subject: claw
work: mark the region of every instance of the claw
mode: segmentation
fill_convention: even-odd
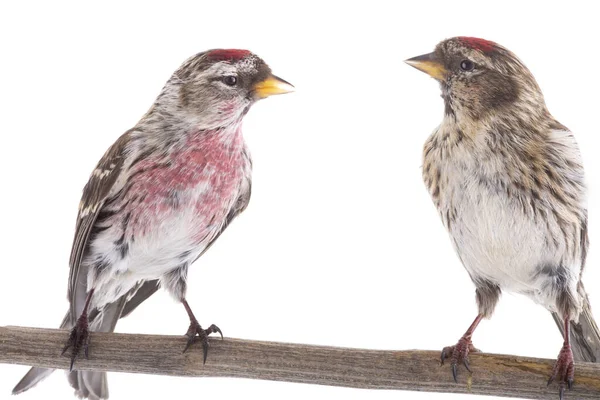
[[[572,389],[574,381],[574,368],[572,351],[568,343],[566,343],[561,350],[554,366],[552,370],[552,374],[548,381],[548,386],[556,380],[558,381],[559,387],[559,399],[563,400],[565,388]]]
[[[207,359],[208,352],[209,346],[208,336],[212,333],[219,333],[223,340],[223,335],[221,330],[214,324],[210,325],[207,329],[203,329],[197,321],[193,320],[190,324],[190,326],[186,334],[188,338],[186,345],[183,351],[185,353],[189,348],[196,340],[197,337],[202,343],[203,357],[203,364],[205,364]]]
[[[447,357],[446,348],[444,348],[441,353],[441,364],[439,365],[444,365],[445,360]]]
[[[471,369],[470,368],[469,362],[467,358],[466,357],[463,361],[463,363],[468,372],[472,373]]]
[[[203,365],[207,364],[206,363],[208,352],[209,347],[209,343],[207,338],[204,338],[203,343],[202,341],[203,353]]]
[[[221,337],[222,341],[223,339],[223,334],[219,327],[214,324],[211,324],[208,329],[205,330],[206,334],[208,335],[211,333],[219,333]]]
[[[462,337],[455,346],[446,347],[442,350],[441,357],[441,365],[444,365],[445,359],[450,357],[451,361],[451,365],[452,375],[455,382],[458,383],[457,375],[458,365],[462,363],[468,372],[472,373],[469,362],[468,356],[470,352],[479,351],[473,347],[471,340],[467,337]]]
[[[65,355],[64,354],[72,345],[73,347],[76,342],[76,331],[74,327],[71,331],[68,339],[67,342],[63,348],[61,355]]]
[[[188,334],[185,336],[188,336],[188,341],[187,339],[186,345],[182,353],[185,353],[189,348],[194,341],[195,337],[196,336],[192,336]]]
[[[85,340],[83,345],[84,347],[84,355],[86,360],[89,359],[89,348],[90,338],[89,334],[85,336]]]
[[[88,327],[88,320],[86,314],[82,314],[71,331],[67,342],[63,348],[61,355],[64,355],[69,348],[72,348],[70,365],[69,369],[70,373],[73,369],[75,361],[82,348],[86,359],[89,359],[89,349],[90,337]]]
[[[72,372],[73,370],[75,360],[75,356],[73,354],[71,357],[70,363],[69,372]]]

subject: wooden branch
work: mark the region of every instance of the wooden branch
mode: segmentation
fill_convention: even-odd
[[[474,372],[472,376],[461,366],[459,372],[459,384],[453,382],[449,365],[440,368],[438,351],[394,351],[368,350],[244,340],[228,338],[222,340],[213,337],[207,363],[203,366],[201,347],[194,346],[184,354],[185,337],[110,333],[92,333],[89,360],[77,359],[76,368],[83,370],[98,370],[180,376],[228,377],[304,383],[370,389],[392,389],[435,392],[462,393],[517,397],[528,399],[558,399],[557,385],[545,386],[554,361],[506,355],[484,354],[472,354],[470,365]],[[67,331],[18,327],[0,327],[0,363],[7,363],[66,369],[70,365],[67,355],[61,357],[60,353],[68,335]],[[575,385],[572,391],[567,391],[567,399],[600,399],[600,364],[576,363]]]

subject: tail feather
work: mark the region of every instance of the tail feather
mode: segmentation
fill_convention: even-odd
[[[34,367],[30,369],[27,373],[12,390],[12,394],[15,395],[23,392],[35,386],[41,381],[49,376],[55,369],[39,368]]]
[[[56,370],[53,369],[32,367],[13,389],[12,394],[15,395],[26,391],[33,387],[46,378]],[[63,329],[70,329],[73,325],[70,315],[70,312],[67,312],[61,323],[60,328]]]
[[[579,321],[570,323],[570,331],[571,345],[575,361],[595,362],[600,362],[600,331],[594,319],[588,297],[582,285],[580,285],[580,294],[583,299],[583,309],[579,317]],[[556,313],[552,313],[554,319],[563,335],[563,321]]]
[[[80,398],[94,400],[108,399],[109,395],[108,388],[107,376],[106,372],[82,371],[73,371],[68,373],[68,381],[72,388],[75,389],[75,394]]]
[[[93,400],[108,399],[109,394],[108,391],[107,376],[106,372],[94,371],[75,371],[67,372],[69,384],[75,389],[75,393],[78,397]],[[90,314],[90,330],[94,332],[113,332],[120,316],[126,301],[124,296],[116,302],[103,307],[101,312],[94,310]],[[51,374],[55,370],[42,368],[32,367],[13,390],[13,394],[19,394],[31,388]],[[61,324],[61,328],[68,329],[72,328],[73,324],[70,317],[69,311]]]
[[[104,306],[101,310],[95,309],[91,310],[88,317],[90,331],[101,332],[113,332],[119,318],[126,316],[159,289],[158,281],[149,281],[140,284],[115,302]],[[106,372],[96,371],[73,371],[67,373],[69,383],[75,389],[75,393],[78,397],[93,400],[108,399],[109,395]],[[31,388],[51,374],[55,370],[35,367],[30,369],[13,390],[13,394],[19,394]],[[61,324],[61,329],[72,329],[75,321],[71,318],[72,312],[68,311]],[[85,302],[86,290],[78,290],[79,303]]]
[[[108,399],[109,395],[107,377],[107,373],[100,371],[73,371],[68,373],[68,381],[75,391],[76,395],[81,398],[95,400]],[[116,302],[105,306],[100,313],[96,314],[90,324],[90,330],[97,332],[113,332],[117,322],[120,317],[126,301],[124,296]]]

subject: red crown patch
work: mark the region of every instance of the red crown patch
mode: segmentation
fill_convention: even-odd
[[[460,42],[469,47],[473,49],[482,51],[483,52],[488,52],[493,51],[496,47],[496,43],[483,39],[472,37],[459,37]]]
[[[209,52],[208,55],[209,58],[216,61],[238,61],[246,57],[251,54],[249,50],[229,49],[217,49]]]

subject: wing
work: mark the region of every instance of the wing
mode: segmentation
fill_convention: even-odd
[[[73,318],[77,318],[77,310],[76,303],[87,291],[87,274],[82,274],[81,266],[88,244],[93,226],[116,181],[121,174],[124,163],[124,153],[130,138],[130,130],[119,138],[106,152],[97,165],[84,189],[79,209],[70,259],[70,268],[68,298],[71,304],[71,314]],[[80,282],[80,274],[83,278]]]
[[[551,204],[555,205],[553,212],[562,231],[567,233],[572,243],[568,243],[567,248],[571,248],[575,252],[574,256],[580,259],[582,272],[585,265],[588,247],[587,207],[586,200],[587,189],[585,181],[585,175],[579,147],[573,134],[565,127],[556,122],[555,129],[551,131],[547,156],[549,181],[554,184],[550,186],[549,195],[553,197]]]
[[[154,280],[150,281],[144,281],[141,285],[127,301],[121,313],[120,318],[124,318],[128,315],[143,302],[157,291],[160,287],[159,280]]]

